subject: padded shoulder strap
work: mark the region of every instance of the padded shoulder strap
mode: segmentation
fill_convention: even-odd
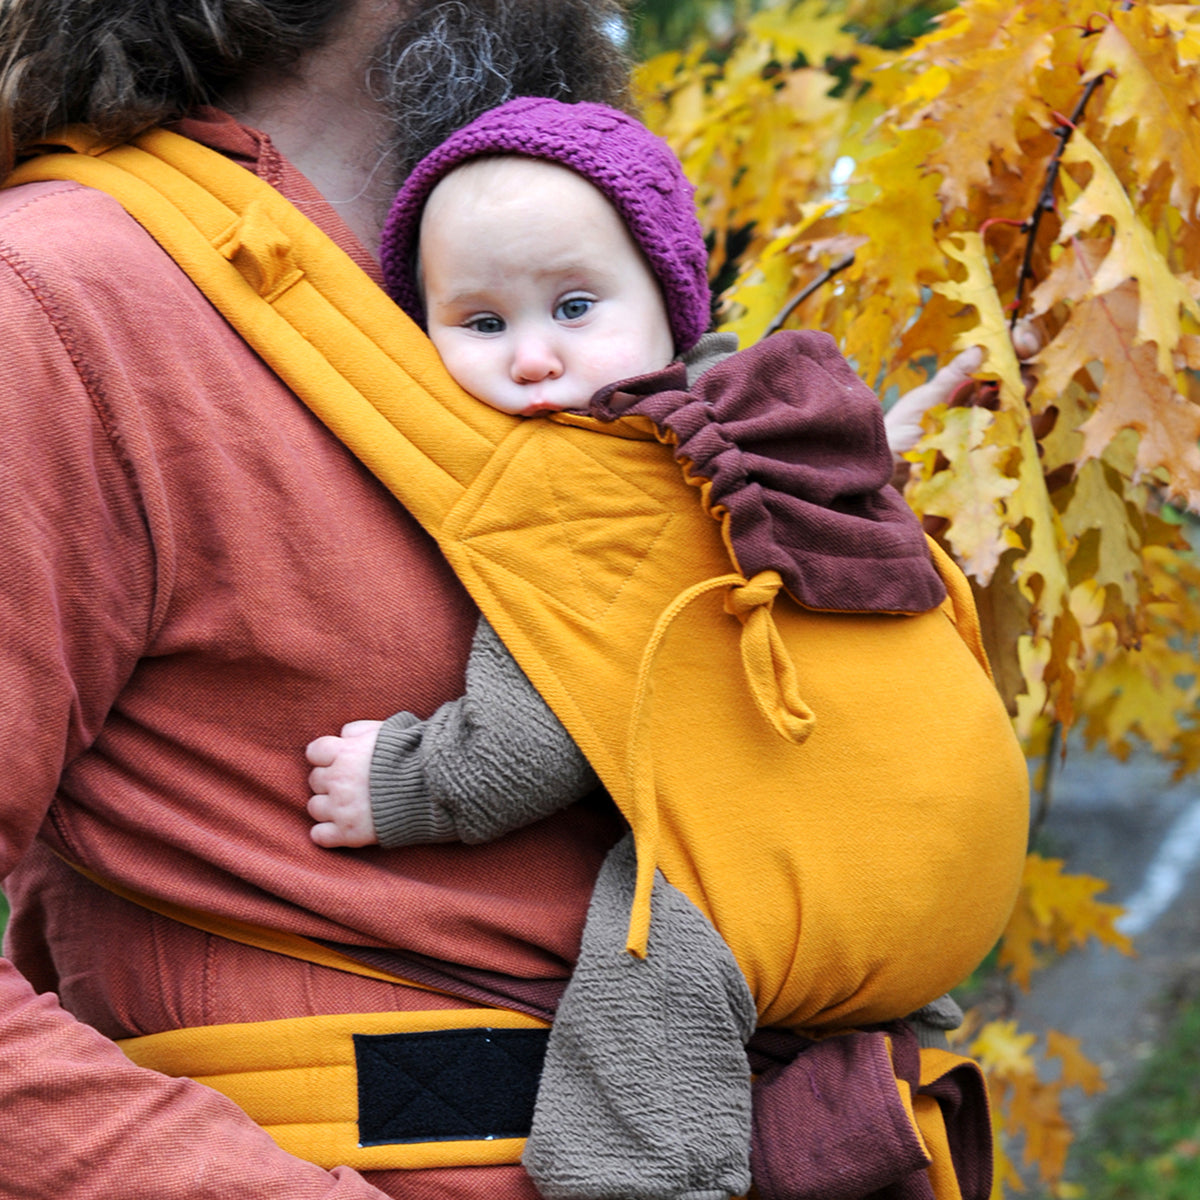
[[[517,421],[470,398],[449,378],[427,338],[336,244],[268,184],[216,152],[167,130],[152,130],[128,145],[106,146],[80,129],[67,129],[53,140],[71,149],[27,160],[5,182],[5,187],[37,180],[73,180],[112,195],[148,231],[269,366],[436,537],[445,515],[479,473]]]

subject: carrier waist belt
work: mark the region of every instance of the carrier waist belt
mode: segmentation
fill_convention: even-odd
[[[530,1127],[548,1034],[547,1025],[523,1014],[501,1009],[446,1009],[442,1010],[330,1015],[179,1029],[118,1042],[132,1062],[174,1077],[189,1077],[224,1094],[246,1112],[282,1149],[328,1169],[343,1164],[364,1171],[519,1163]]]

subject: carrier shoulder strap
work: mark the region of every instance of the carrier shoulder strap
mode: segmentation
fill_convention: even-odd
[[[270,185],[220,154],[166,129],[151,130],[130,143],[109,146],[77,127],[54,135],[66,152],[42,154],[21,164],[5,182],[6,187],[36,180],[69,179],[112,195],[142,225],[288,387],[292,389],[435,536],[442,520],[515,423],[468,396],[447,375],[429,341],[337,245]]]

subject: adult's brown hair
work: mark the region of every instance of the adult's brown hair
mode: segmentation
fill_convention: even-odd
[[[23,149],[60,124],[78,122],[92,127],[104,138],[121,139],[214,98],[225,84],[266,67],[284,70],[321,38],[342,5],[336,0],[0,0],[0,169],[6,170]]]
[[[145,128],[177,117],[200,104],[213,103],[236,82],[263,72],[286,72],[353,7],[353,0],[0,0],[0,176],[29,147],[58,125],[82,122],[106,139],[122,140]],[[622,28],[621,0],[499,0],[412,2],[396,1],[396,23],[376,62],[363,65],[397,123],[392,146],[426,145],[491,105],[518,94],[542,94],[627,105],[627,63],[613,32]],[[410,156],[401,153],[391,167],[401,174]]]

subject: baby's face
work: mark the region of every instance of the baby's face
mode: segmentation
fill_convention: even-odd
[[[453,171],[432,191],[423,215],[420,238],[420,268],[429,334],[449,372],[466,391],[503,412],[527,415],[584,406],[603,385],[663,368],[673,358],[673,340],[657,280],[614,207],[585,178],[557,164],[516,157],[477,159]]]

